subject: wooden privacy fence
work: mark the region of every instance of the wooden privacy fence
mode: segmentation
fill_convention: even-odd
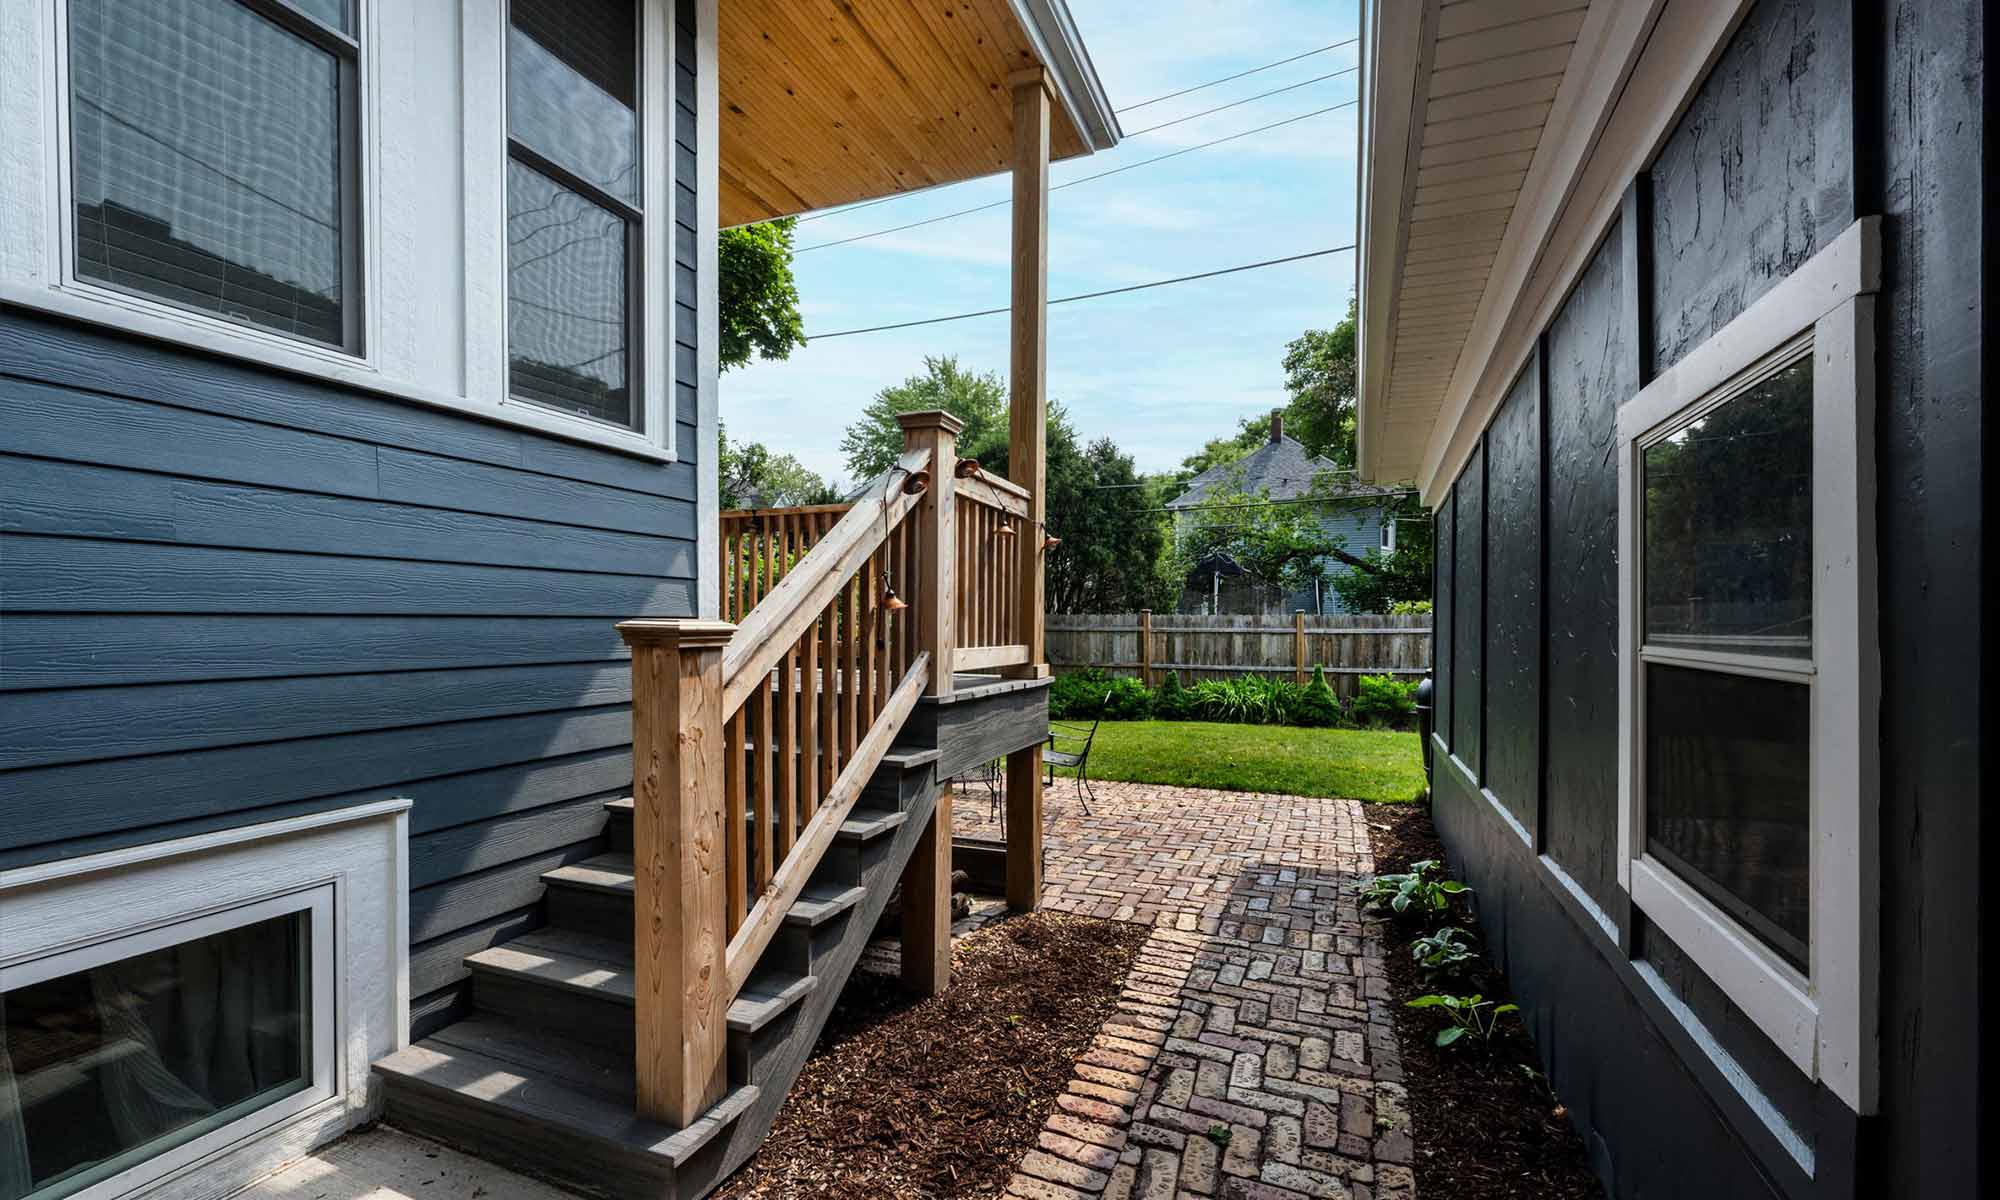
[[[1431,617],[1366,615],[1310,616],[1300,611],[1284,624],[1264,615],[1155,614],[1143,610],[1137,613],[1047,615],[1047,657],[1057,672],[1099,667],[1114,675],[1134,676],[1157,688],[1168,670],[1177,672],[1183,684],[1250,673],[1307,681],[1315,667],[1324,667],[1329,682],[1344,698],[1353,696],[1359,675],[1381,674],[1410,679],[1427,673],[1431,663]]]

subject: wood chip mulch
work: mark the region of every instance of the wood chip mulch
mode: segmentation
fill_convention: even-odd
[[[894,1198],[906,1200],[999,1196],[1071,1077],[1073,1067],[1113,1010],[1125,976],[1149,931],[1146,926],[1045,912],[998,921],[966,937],[954,948],[951,985],[944,995],[919,1002],[891,979],[856,971],[767,1140],[752,1159],[714,1194],[720,1200]]]
[[[1440,1050],[1433,1041],[1443,1021],[1430,1010],[1407,1010],[1402,1003],[1429,992],[1477,993],[1500,1004],[1511,1000],[1505,978],[1486,964],[1449,983],[1426,981],[1409,955],[1408,942],[1445,924],[1458,923],[1482,952],[1475,920],[1460,910],[1451,917],[1397,918],[1385,930],[1385,964],[1397,1020],[1414,1134],[1417,1195],[1462,1200],[1513,1200],[1522,1196],[1551,1200],[1598,1200],[1604,1194],[1580,1138],[1539,1070],[1535,1048],[1516,1015],[1502,1018],[1504,1031],[1483,1048],[1465,1041]],[[1370,806],[1366,809],[1378,872],[1403,872],[1411,862],[1434,858],[1450,865],[1425,803]]]

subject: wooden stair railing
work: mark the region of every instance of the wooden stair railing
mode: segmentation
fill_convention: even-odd
[[[1028,493],[1019,486],[981,471],[955,480],[957,564],[957,638],[954,668],[968,671],[1027,664],[1031,650],[1021,639],[1015,611],[1021,558],[1016,545],[1022,539],[1042,537],[1042,531],[1030,526]]]
[[[837,504],[755,509],[725,510],[719,514],[719,544],[720,615],[722,620],[739,621],[757,606],[853,505]]]
[[[726,1013],[922,693],[935,682],[934,647],[921,644],[917,606],[892,613],[888,586],[949,592],[949,558],[921,548],[912,512],[939,499],[926,493],[940,463],[949,471],[949,455],[913,439],[911,449],[802,555],[735,627],[720,621],[640,620],[618,626],[633,652],[635,997],[638,1108],[641,1115],[685,1128],[720,1100],[726,1086]]]

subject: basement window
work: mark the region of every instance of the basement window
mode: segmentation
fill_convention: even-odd
[[[1876,275],[1873,221],[1858,223],[1620,409],[1621,878],[1641,912],[1696,963],[1789,1058],[1863,1114],[1874,1104],[1873,970],[1875,929],[1872,854],[1877,800],[1878,675],[1874,604],[1872,307]]]

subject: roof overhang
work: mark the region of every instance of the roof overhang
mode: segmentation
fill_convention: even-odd
[[[1358,364],[1358,466],[1365,479],[1417,483],[1434,504],[1530,354],[1537,334],[1616,212],[1631,177],[1642,167],[1749,0],[1473,0],[1445,6],[1438,1],[1368,0],[1364,31]]]
[[[1053,97],[1049,150],[1054,160],[1082,156],[1116,145],[1122,133],[1064,0],[733,0],[718,6],[720,223],[725,227],[953,183],[1010,169],[1013,153],[1011,75],[1026,68],[1044,67]]]

